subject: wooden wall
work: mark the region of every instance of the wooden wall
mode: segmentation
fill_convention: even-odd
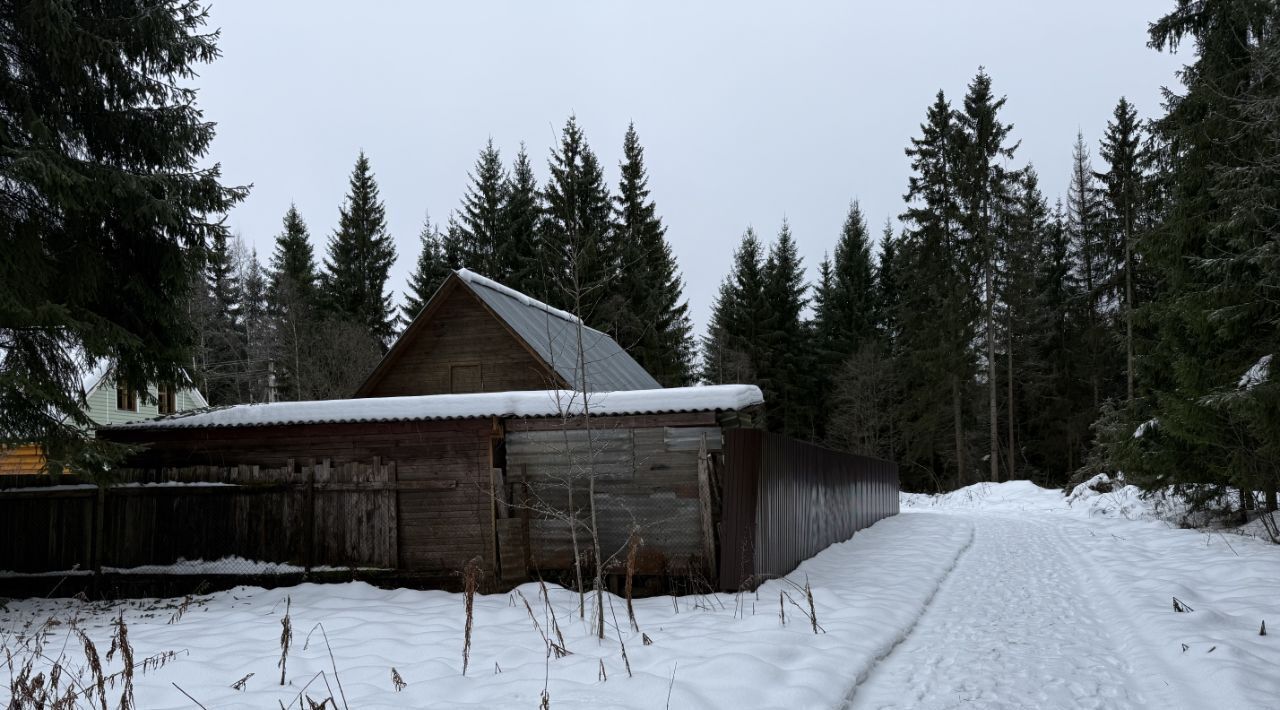
[[[638,530],[642,538],[639,572],[645,574],[681,573],[693,567],[701,572],[714,563],[706,558],[714,555],[714,531],[706,529],[718,505],[705,485],[700,485],[700,456],[705,438],[707,455],[702,456],[703,478],[709,475],[710,455],[721,450],[721,429],[712,422],[699,426],[696,417],[685,415],[684,426],[662,426],[662,417],[637,417],[595,421],[590,432],[580,428],[563,429],[547,421],[540,430],[508,431],[506,438],[507,478],[528,485],[530,565],[537,570],[566,570],[572,567],[572,543],[565,515],[570,510],[568,484],[575,485],[574,505],[585,520],[587,471],[595,470],[597,516],[604,555],[616,557],[614,569],[620,568],[632,530]],[[583,533],[578,540],[582,549],[590,543]],[[679,424],[681,414],[667,419]]]
[[[552,375],[501,322],[487,311],[476,296],[464,287],[455,287],[413,324],[370,385],[359,396],[383,397],[387,396],[534,390],[557,386]]]
[[[395,463],[395,478],[381,484],[396,496],[395,531],[398,551],[391,566],[408,571],[430,573],[457,571],[466,560],[479,554],[490,568],[494,558],[493,499],[489,491],[493,423],[489,420],[459,420],[435,422],[397,422],[280,426],[192,430],[137,431],[117,430],[106,434],[113,440],[149,446],[128,463],[141,469],[181,466],[231,466],[254,465],[266,468],[285,466],[290,460],[318,462],[327,458],[334,467],[352,463],[369,464],[376,460]],[[374,525],[374,512],[368,512],[370,534],[388,534]],[[345,506],[343,498],[335,496],[319,505]]]

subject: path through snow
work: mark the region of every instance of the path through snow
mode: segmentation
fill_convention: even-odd
[[[1116,630],[1097,611],[1108,602],[1105,591],[1084,588],[1078,554],[1062,537],[1063,520],[966,514],[975,527],[974,539],[906,640],[888,656],[854,692],[849,708],[947,708],[964,706],[990,708],[1093,708],[1172,707],[1173,699],[1134,669],[1114,637]]]

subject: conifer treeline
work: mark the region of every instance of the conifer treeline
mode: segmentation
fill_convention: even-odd
[[[830,255],[819,264],[817,283],[807,285],[785,220],[775,242],[766,249],[749,229],[734,256],[731,272],[720,288],[703,348],[703,378],[710,382],[752,381],[764,388],[772,429],[844,449],[899,461],[908,488],[949,488],[977,481],[1025,478],[1059,485],[1081,467],[1092,443],[1092,427],[1105,403],[1128,397],[1128,353],[1135,350],[1132,308],[1148,282],[1135,275],[1134,235],[1152,223],[1158,209],[1152,153],[1153,137],[1138,123],[1135,109],[1122,98],[1100,144],[1103,166],[1092,166],[1083,138],[1078,138],[1066,206],[1049,207],[1032,166],[1015,168],[1017,141],[988,75],[980,70],[957,108],[939,91],[906,153],[912,167],[899,234],[886,223],[877,260],[866,216],[854,201]]]
[[[491,139],[482,150],[469,176],[465,195],[443,230],[428,217],[420,233],[420,251],[402,304],[396,309],[384,287],[396,254],[370,162],[360,154],[322,266],[318,266],[305,222],[294,206],[288,209],[266,272],[240,239],[215,238],[205,269],[206,289],[195,298],[192,315],[198,331],[194,378],[213,404],[350,396],[394,338],[417,314],[451,269],[465,267],[567,310],[579,310],[587,324],[612,335],[665,386],[693,384],[695,349],[682,279],[649,190],[643,150],[633,125],[625,133],[617,189],[611,192],[599,162],[574,118],[568,120],[548,162],[550,179],[540,187],[523,146],[508,171]],[[581,309],[569,302],[574,292],[582,297]]]
[[[1016,132],[1004,119],[990,77],[980,70],[957,107],[940,91],[906,152],[912,168],[899,234],[887,224],[873,268],[865,219],[856,203],[811,288],[799,283],[792,236],[786,224],[770,247],[748,229],[720,289],[703,347],[702,377],[710,382],[755,381],[767,392],[770,428],[837,447],[897,460],[908,489],[946,489],[976,481],[1025,478],[1057,486],[1098,472],[1123,472],[1129,481],[1151,488],[1190,483],[1205,500],[1228,491],[1243,511],[1257,504],[1275,511],[1280,480],[1280,385],[1270,372],[1280,345],[1280,3],[1250,0],[1238,3],[1182,3],[1151,27],[1151,47],[1171,51],[1185,41],[1197,53],[1182,77],[1186,92],[1166,94],[1166,116],[1144,123],[1128,100],[1120,98],[1093,154],[1081,133],[1074,144],[1067,194],[1051,208],[1030,165],[1018,166]],[[807,298],[812,316],[800,316]]]

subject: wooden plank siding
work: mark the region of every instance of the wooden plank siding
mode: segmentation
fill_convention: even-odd
[[[638,568],[641,574],[663,574],[712,563],[704,558],[708,542],[703,535],[697,458],[704,433],[710,450],[720,450],[720,430],[716,427],[609,427],[602,421],[589,433],[582,429],[544,428],[513,432],[515,421],[507,425],[506,456],[508,468],[527,484],[530,494],[529,550],[532,566],[538,570],[565,570],[572,567],[572,542],[568,523],[560,517],[570,509],[567,483],[575,485],[574,506],[585,520],[587,475],[592,470],[596,477],[596,508],[603,555],[621,560],[633,529],[643,537]],[[587,548],[587,536],[579,533],[579,549]]]
[[[536,390],[559,387],[559,379],[514,336],[504,324],[487,310],[475,295],[465,288],[454,287],[431,305],[434,311],[419,318],[418,326],[407,331],[396,349],[358,394],[363,397]]]
[[[395,478],[354,482],[332,473],[317,475],[314,485],[318,492],[332,491],[335,495],[318,495],[315,500],[317,521],[340,513],[360,522],[350,534],[388,535],[388,530],[395,530],[396,552],[385,559],[386,566],[415,572],[448,574],[459,569],[466,560],[479,555],[490,570],[494,562],[492,507],[488,473],[491,462],[491,422],[487,420],[454,420],[448,421],[329,424],[193,430],[111,431],[112,440],[148,445],[129,462],[139,469],[192,465],[280,467],[291,461],[330,461],[336,471],[345,464],[369,464],[376,460],[394,463]],[[317,548],[317,560],[347,559],[358,539],[325,539]],[[369,497],[394,498],[394,503],[380,503]]]

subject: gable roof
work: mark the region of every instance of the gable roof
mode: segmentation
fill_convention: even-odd
[[[449,276],[405,330],[383,359],[357,391],[355,396],[362,397],[382,378],[419,329],[424,327],[434,311],[433,306],[457,288],[465,288],[479,300],[486,310],[502,322],[523,345],[567,386],[576,389],[580,383],[577,353],[578,330],[581,326],[587,390],[599,392],[657,389],[662,385],[608,335],[582,324],[579,318],[466,269],[459,269]]]

